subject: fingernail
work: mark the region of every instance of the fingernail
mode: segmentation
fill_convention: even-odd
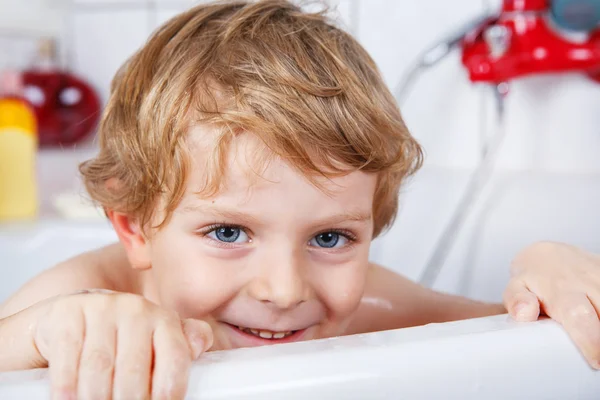
[[[594,368],[596,370],[600,370],[600,360],[593,360],[591,363],[592,368]]]
[[[192,348],[193,359],[197,359],[204,351],[205,347],[205,342],[202,337],[196,336],[192,336],[190,342],[190,344]]]
[[[520,302],[515,306],[514,311],[515,318],[520,320],[526,318],[528,315],[527,309],[529,304],[524,302]]]

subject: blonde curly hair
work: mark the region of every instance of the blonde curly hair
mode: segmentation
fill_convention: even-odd
[[[164,217],[157,227],[163,226],[184,195],[190,164],[186,134],[193,123],[204,122],[223,126],[207,165],[207,184],[202,194],[217,193],[226,171],[225,155],[233,138],[243,132],[258,136],[272,153],[285,160],[310,179],[316,176],[329,176],[360,170],[377,174],[378,179],[373,207],[374,237],[393,222],[398,206],[398,193],[402,181],[422,164],[422,150],[405,126],[394,98],[385,84],[374,62],[358,42],[328,19],[325,12],[309,13],[288,1],[266,0],[257,2],[231,1],[199,5],[173,18],[157,30],[143,47],[124,64],[113,81],[110,97],[101,121],[98,134],[100,150],[98,156],[81,164],[80,170],[88,192],[103,208],[135,216],[143,226],[151,220],[159,203],[164,205]]]

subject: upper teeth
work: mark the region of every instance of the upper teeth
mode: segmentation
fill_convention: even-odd
[[[291,335],[294,331],[276,332],[265,330],[260,330],[248,328],[237,326],[237,328],[243,331],[265,339],[281,339]]]

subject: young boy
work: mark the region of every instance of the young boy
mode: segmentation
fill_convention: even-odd
[[[326,21],[323,16],[305,13],[284,1],[234,2],[201,5],[168,21],[118,73],[99,130],[100,155],[80,166],[89,194],[104,207],[121,243],[82,255],[37,276],[2,306],[0,316],[0,371],[50,366],[53,398],[183,398],[190,363],[205,351],[306,340],[504,313],[504,307],[432,292],[367,261],[370,241],[392,223],[396,210],[400,183],[421,164],[421,150],[406,128],[395,103],[370,57],[355,40]],[[600,358],[600,322],[594,306],[600,306],[600,271],[598,259],[570,247],[543,243],[527,249],[516,259],[505,302],[510,313],[522,320],[536,320],[541,310],[562,323],[595,368]]]

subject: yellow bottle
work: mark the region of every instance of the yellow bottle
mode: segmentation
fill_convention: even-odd
[[[4,73],[0,82],[0,222],[7,221],[32,219],[37,216],[38,206],[38,199],[36,183],[35,162],[38,142],[37,137],[37,127],[35,114],[26,101],[19,96],[21,92],[20,76],[15,73]]]

